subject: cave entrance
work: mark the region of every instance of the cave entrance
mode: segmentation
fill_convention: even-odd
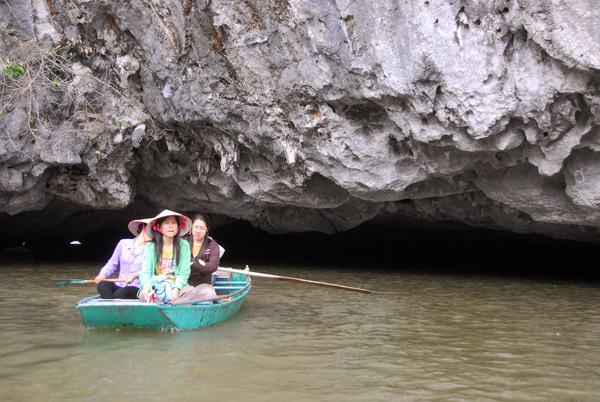
[[[541,277],[559,277],[595,281],[600,280],[600,270],[596,264],[600,259],[600,245],[556,239],[538,235],[526,235],[479,229],[400,229],[381,225],[365,224],[346,232],[329,235],[317,233],[270,234],[252,227],[249,223],[242,221],[233,221],[214,230],[212,236],[227,249],[221,265],[236,267],[270,265],[280,266],[329,267],[340,269],[373,271],[380,270],[435,273]],[[62,236],[47,236],[43,234],[4,241],[3,261],[7,260],[6,249],[18,250],[21,246],[33,252],[36,261],[70,261],[74,260],[93,261],[102,264],[110,257],[119,239],[132,236],[126,231],[112,231],[102,230],[90,234],[81,239]]]

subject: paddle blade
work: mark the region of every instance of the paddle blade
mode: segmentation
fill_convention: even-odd
[[[93,280],[89,281],[90,280],[74,279],[49,279],[52,281],[58,286],[61,287],[73,285],[78,284],[93,283],[94,281]]]

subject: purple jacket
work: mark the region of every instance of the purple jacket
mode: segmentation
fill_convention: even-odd
[[[126,279],[131,274],[139,272],[142,266],[142,259],[144,251],[144,247],[143,246],[137,254],[135,254],[134,239],[121,239],[115,249],[112,256],[100,271],[102,273],[108,278],[119,268],[119,279]],[[115,284],[120,287],[131,286],[140,287],[139,280],[136,278],[131,284],[127,285],[123,282],[116,282]]]

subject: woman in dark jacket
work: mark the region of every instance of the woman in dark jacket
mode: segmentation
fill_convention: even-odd
[[[205,214],[199,212],[193,219],[191,234],[188,238],[192,255],[191,272],[188,282],[198,290],[198,299],[208,299],[217,297],[216,293],[212,285],[213,281],[213,273],[218,269],[220,261],[220,249],[219,244],[208,235],[211,226],[209,217]]]

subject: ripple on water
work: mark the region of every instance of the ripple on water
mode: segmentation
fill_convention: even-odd
[[[599,288],[595,284],[523,280],[469,276],[429,275],[383,272],[344,272],[342,277],[339,270],[294,268],[289,270],[265,267],[255,270],[374,289],[372,295],[256,278],[250,295],[239,313],[227,321],[199,331],[180,332],[149,330],[84,330],[74,303],[94,292],[94,286],[57,288],[48,279],[52,277],[90,278],[97,274],[98,265],[2,269],[5,279],[16,284],[14,290],[0,294],[0,327],[2,331],[0,383],[5,399],[110,399],[118,389],[122,397],[167,399],[274,400],[312,401],[415,400],[600,400],[597,382],[600,365],[597,339],[600,334]]]

